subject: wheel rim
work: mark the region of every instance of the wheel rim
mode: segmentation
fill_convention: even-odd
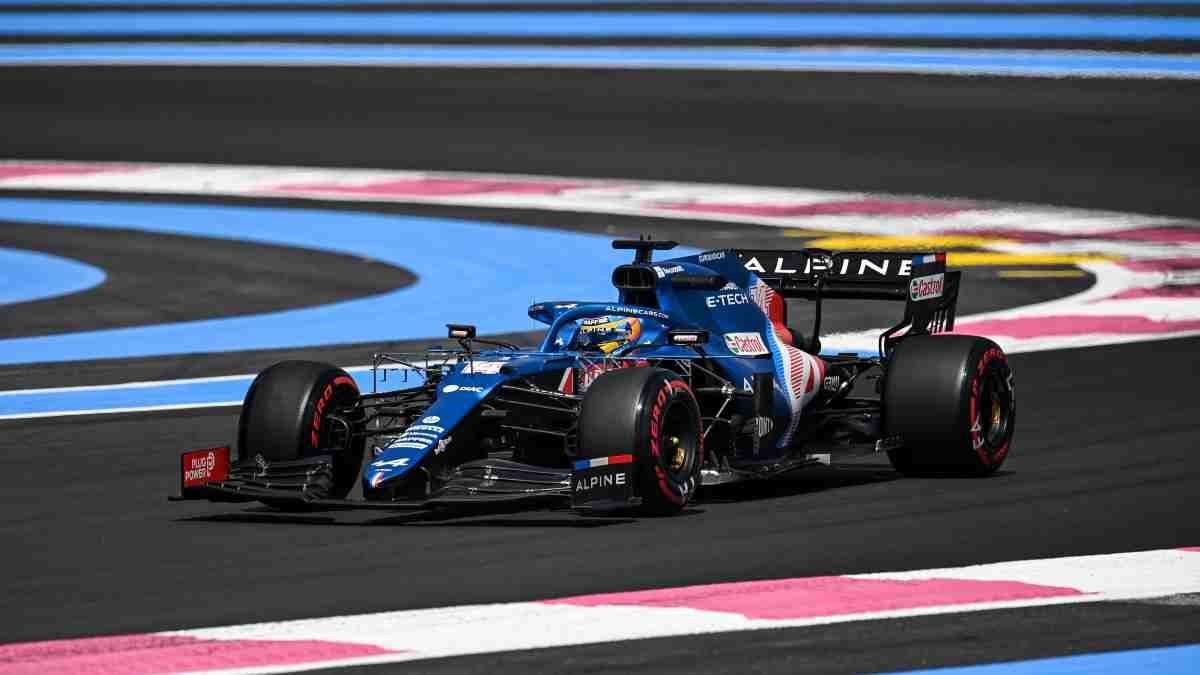
[[[329,495],[340,499],[352,488],[359,472],[365,439],[356,442],[352,436],[347,436],[350,430],[337,423],[332,422],[330,418],[338,409],[355,404],[359,395],[356,387],[351,384],[334,382],[332,395],[323,410],[314,411],[314,415],[319,416],[319,429],[315,445],[310,452],[325,448],[345,447],[347,451],[335,453],[333,459],[334,484]]]
[[[661,462],[675,481],[685,481],[693,471],[699,439],[698,419],[692,406],[685,399],[676,399],[669,404],[663,415],[662,430],[663,443],[660,452]]]
[[[1002,447],[1008,435],[1012,414],[1012,396],[1007,383],[1000,372],[994,371],[988,374],[981,392],[981,399],[977,408],[977,418],[974,423],[981,428],[981,435],[987,448],[992,449]]]

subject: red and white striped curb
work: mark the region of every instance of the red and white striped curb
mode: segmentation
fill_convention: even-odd
[[[85,671],[119,675],[190,672],[269,673],[659,637],[780,628],[1056,604],[1136,599],[1200,592],[1200,547],[1009,562],[973,566],[888,573],[755,581],[563,598],[543,601],[435,608],[145,634],[0,645],[0,674],[74,672]]]
[[[860,193],[754,186],[497,174],[290,167],[32,162],[0,162],[0,190],[66,190],[414,203],[622,214],[754,224],[813,232],[875,236],[969,238],[988,251],[1013,257],[1074,260],[1097,279],[1088,291],[1055,301],[959,319],[958,331],[990,336],[1011,352],[1106,344],[1200,334],[1200,222],[1123,213]],[[878,334],[877,330],[825,339],[830,347],[872,349]]]

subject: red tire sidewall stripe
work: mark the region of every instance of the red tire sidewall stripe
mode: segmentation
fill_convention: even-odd
[[[690,389],[686,383],[676,378],[665,383],[657,391],[651,413],[649,431],[649,447],[654,466],[656,482],[661,493],[676,504],[683,504],[687,498],[687,494],[681,494],[674,487],[662,467],[664,463],[661,454],[661,422],[666,406],[680,392],[690,398]],[[703,463],[703,437],[701,433],[698,437],[696,466]]]
[[[309,438],[313,450],[320,449],[320,430],[326,408],[339,387],[350,387],[356,396],[360,393],[356,383],[350,376],[341,375],[336,377],[323,388],[315,406]]]
[[[981,435],[982,431],[982,425],[976,425],[977,415],[982,412],[978,408],[982,380],[988,367],[994,361],[998,361],[1006,371],[1008,368],[1006,356],[999,347],[994,346],[986,350],[979,360],[971,384],[971,392],[969,406],[968,422],[970,426],[970,440],[974,449],[983,465],[989,467],[997,465],[1005,459],[1009,446],[1009,438],[1005,438],[1004,445],[993,451],[989,452],[986,441]]]

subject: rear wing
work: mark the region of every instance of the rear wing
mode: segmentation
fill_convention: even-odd
[[[905,315],[901,322],[884,333],[880,339],[880,353],[886,355],[889,339],[902,332],[904,336],[953,331],[961,271],[946,271],[946,254],[942,252],[829,251],[820,249],[786,250],[736,250],[737,254],[744,267],[784,297],[809,299],[817,302],[815,334],[819,331],[821,299],[893,300],[906,302]]]

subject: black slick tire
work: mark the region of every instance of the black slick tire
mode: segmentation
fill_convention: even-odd
[[[337,408],[354,404],[358,400],[359,390],[353,379],[343,370],[331,364],[307,361],[284,361],[267,368],[256,377],[246,395],[238,424],[238,455],[244,461],[260,454],[266,461],[291,461],[322,454],[330,447],[335,425],[327,423],[327,417]],[[336,453],[333,459],[333,484],[325,496],[342,499],[354,485],[361,462],[364,439],[352,443],[349,451]]]
[[[1006,356],[999,346],[985,338],[963,335],[930,335],[907,338],[898,345],[887,368],[883,398],[885,434],[889,437],[899,435],[904,445],[888,452],[892,465],[900,472],[911,475],[989,475],[1001,467],[1009,452],[1015,428],[1016,411],[1012,372]]]
[[[642,501],[641,512],[647,515],[671,515],[679,513],[692,499],[699,484],[703,453],[700,410],[695,397],[689,386],[673,372],[661,368],[639,367],[616,370],[601,375],[590,386],[582,403],[579,422],[579,446],[581,458],[594,458],[633,453],[635,465],[635,488]]]

